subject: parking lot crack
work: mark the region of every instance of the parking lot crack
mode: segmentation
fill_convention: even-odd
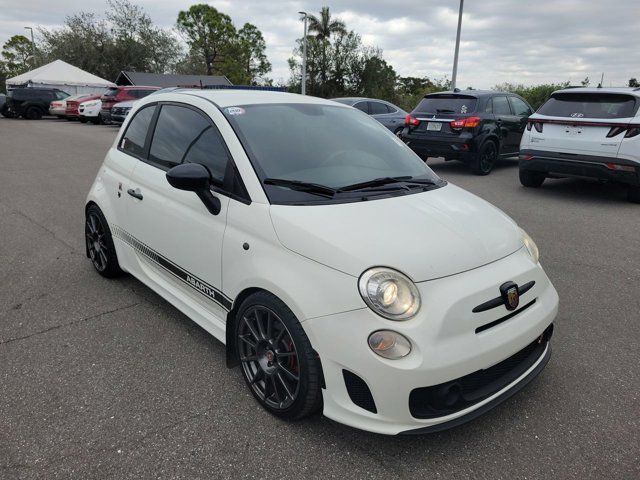
[[[131,308],[141,304],[141,302],[137,302],[132,304],[127,305],[95,314],[73,321],[53,326],[43,330],[19,337],[10,338],[6,340],[0,341],[0,345],[2,345],[31,338],[32,337],[44,334],[65,327],[85,322],[99,318],[105,315],[117,312]]]
[[[18,215],[45,231],[57,241],[65,246],[70,249],[72,253],[77,253],[77,249],[59,237],[51,230],[36,220],[32,218],[28,215],[16,209],[11,209],[11,213]]]

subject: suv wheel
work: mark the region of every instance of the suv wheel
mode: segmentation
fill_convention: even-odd
[[[99,207],[94,204],[87,209],[85,227],[85,236],[87,255],[91,260],[94,267],[99,274],[108,278],[113,278],[119,276],[123,273],[119,266],[117,257],[111,233],[107,221]]]
[[[1,115],[6,118],[14,118],[14,117],[13,113],[10,112],[7,105],[5,104],[0,111],[0,115]]]
[[[495,165],[498,157],[498,150],[495,142],[488,140],[481,146],[476,156],[471,160],[471,170],[477,175],[486,175],[490,173]]]
[[[278,298],[268,292],[259,292],[249,297],[241,304],[234,323],[236,348],[244,379],[255,398],[270,413],[287,420],[298,420],[311,414],[320,408],[322,399],[321,388],[321,368],[319,360],[298,320],[288,307]]]
[[[31,106],[26,110],[25,115],[24,115],[26,119],[33,120],[40,120],[42,117],[42,111],[39,107]]]
[[[640,186],[629,186],[628,188],[627,197],[630,202],[636,203],[640,203]]]
[[[545,174],[541,172],[530,171],[519,169],[519,178],[522,185],[526,187],[535,188],[539,188],[543,183],[546,178]]]

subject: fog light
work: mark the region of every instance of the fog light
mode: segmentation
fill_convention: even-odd
[[[411,342],[405,337],[397,332],[386,330],[379,330],[371,334],[368,339],[369,346],[375,353],[385,358],[392,359],[398,359],[404,357],[410,353],[411,349]]]

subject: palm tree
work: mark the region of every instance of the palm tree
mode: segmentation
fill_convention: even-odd
[[[323,87],[326,87],[328,65],[327,64],[327,56],[326,52],[329,41],[332,34],[342,34],[346,33],[346,25],[342,20],[336,19],[332,19],[328,6],[323,6],[320,12],[320,16],[309,15],[309,32],[314,32],[317,40],[321,42],[322,48],[322,58],[321,75]]]

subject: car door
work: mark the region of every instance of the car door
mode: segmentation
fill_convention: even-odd
[[[230,158],[225,144],[215,125],[203,111],[208,105],[203,99],[193,98],[192,103],[201,107],[177,103],[159,103],[145,158],[137,163],[131,175],[131,188],[128,192],[129,208],[125,235],[136,253],[136,273],[145,277],[151,283],[192,307],[196,304],[201,306],[200,314],[212,322],[214,327],[223,331],[225,318],[231,302],[221,291],[222,279],[221,263],[222,245],[226,222],[229,198],[222,193]],[[175,165],[189,162],[206,165],[211,174],[215,193],[222,204],[218,215],[211,214],[196,194],[171,187],[166,178],[166,172]]]
[[[514,115],[512,111],[506,95],[497,95],[492,98],[493,112],[495,120],[500,132],[500,155],[507,155],[517,153],[519,149],[519,138],[517,134],[520,126],[520,118]],[[516,147],[516,138],[518,139]]]
[[[517,152],[519,150],[520,142],[526,126],[528,118],[532,113],[531,107],[524,101],[518,97],[514,96],[509,96],[508,98],[514,115],[518,117],[519,121],[518,129],[512,132],[513,136],[513,145]]]
[[[390,130],[394,130],[394,118],[390,115],[391,111],[385,103],[374,101],[370,101],[368,106],[369,110],[369,114],[375,119]]]

